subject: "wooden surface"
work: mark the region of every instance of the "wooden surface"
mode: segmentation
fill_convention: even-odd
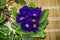
[[[32,2],[36,4],[36,6],[41,7],[43,8],[41,9],[49,9],[49,16],[48,17],[49,23],[45,30],[43,31],[46,31],[46,38],[44,39],[35,39],[38,40],[60,40],[60,0],[24,0],[28,3],[27,4],[30,2]],[[12,4],[12,5],[18,8],[22,7],[21,6],[21,5],[18,4],[18,5],[15,3]]]

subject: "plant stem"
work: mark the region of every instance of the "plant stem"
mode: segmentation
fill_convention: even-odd
[[[19,40],[22,40],[22,35],[20,34],[21,39]]]

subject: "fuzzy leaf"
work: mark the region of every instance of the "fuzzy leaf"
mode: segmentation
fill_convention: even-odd
[[[0,0],[0,9],[4,9],[4,8],[6,4],[6,0]]]
[[[30,37],[40,38],[44,38],[46,35],[47,34],[43,31],[39,31],[30,35],[32,36]]]
[[[27,32],[22,30],[19,24],[15,22],[11,24],[12,28],[14,28],[17,34],[27,34]]]
[[[17,34],[27,34],[29,32],[24,31],[21,29],[22,30],[18,29],[16,31]]]
[[[16,0],[14,1],[18,4],[25,5],[27,3],[23,0]]]
[[[42,13],[41,17],[39,21],[39,23],[40,23],[44,22],[47,18],[49,11],[48,9],[45,9]]]
[[[0,25],[0,37],[2,38],[6,38],[9,32],[9,31],[8,27],[4,25]]]
[[[10,13],[15,20],[16,18],[17,12],[17,8],[15,7],[11,7],[10,9]]]
[[[16,35],[15,36],[14,40],[20,40],[20,36]]]
[[[12,7],[11,6],[10,11],[15,12],[17,11],[17,8],[16,7]]]
[[[13,22],[12,24],[11,22],[11,27],[16,30],[19,29],[21,29],[20,26],[21,25],[15,22]]]
[[[14,36],[15,36],[13,33],[12,31],[8,37],[8,40],[14,40]]]
[[[45,28],[46,28],[46,27],[48,24],[48,20],[45,20],[43,23],[39,24],[39,28],[37,29],[42,30]]]
[[[2,14],[4,13],[0,13],[0,23],[2,23],[6,20],[6,16],[4,15]]]
[[[26,35],[22,35],[22,40],[33,40],[35,39],[29,36],[31,35],[28,34]]]
[[[36,5],[33,3],[31,2],[27,5],[30,7],[36,8]]]
[[[8,40],[20,40],[20,36],[19,36],[15,34],[14,35],[12,31],[8,37]]]
[[[0,36],[0,40],[7,40],[7,38],[1,38]]]

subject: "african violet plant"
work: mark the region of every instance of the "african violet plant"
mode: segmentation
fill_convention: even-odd
[[[17,12],[17,8],[15,7],[11,7],[9,11],[9,6],[6,6],[6,0],[0,0],[0,40],[34,40],[34,38],[44,38],[46,35],[47,34],[43,31],[46,26],[47,26],[48,22],[47,18],[48,14],[48,11],[50,10],[46,9],[42,11],[42,8],[38,7],[33,3],[29,3],[27,6],[26,3],[24,0],[15,0],[16,3],[23,5],[23,7],[19,9],[18,8],[19,12]],[[15,33],[13,33],[14,31],[10,31],[8,27],[5,25],[4,24],[8,22],[6,21],[9,21],[11,25],[11,27],[15,30]],[[9,2],[11,1],[13,0],[9,0]],[[10,20],[13,19],[15,21]],[[12,15],[12,16],[11,17],[11,15]],[[10,19],[10,18],[11,18],[12,19]]]

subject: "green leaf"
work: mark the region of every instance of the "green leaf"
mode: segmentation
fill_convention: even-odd
[[[27,3],[23,0],[16,0],[14,1],[18,4],[25,5]]]
[[[11,6],[10,11],[15,12],[17,11],[17,8],[16,7],[12,7]]]
[[[29,33],[21,29],[17,29],[16,32],[18,34],[27,34]]]
[[[16,35],[15,34],[15,39],[13,40],[20,40],[20,36]]]
[[[39,26],[38,30],[43,30],[45,27],[46,29],[46,27],[48,24],[48,20],[45,20],[43,23],[39,24]]]
[[[15,30],[20,29],[21,29],[20,26],[20,24],[15,22],[13,22],[12,24],[11,22],[11,27],[15,29]]]
[[[26,35],[22,35],[22,40],[33,40],[35,39],[29,36],[31,35],[28,34]]]
[[[0,13],[0,21],[2,19],[3,15],[3,13]]]
[[[0,9],[4,9],[4,8],[6,4],[6,0],[0,0]]]
[[[6,20],[6,16],[4,15],[2,14],[4,13],[0,13],[0,23],[2,23]]]
[[[30,37],[39,38],[44,38],[46,35],[47,34],[43,31],[39,31],[30,35],[32,36]]]
[[[36,8],[36,5],[33,3],[31,2],[27,5],[30,7]]]
[[[1,38],[0,36],[0,40],[7,40],[7,38]]]
[[[47,9],[43,10],[41,17],[39,21],[39,23],[40,23],[44,22],[47,18],[49,11],[50,10]]]
[[[8,37],[8,40],[20,40],[20,36],[19,36],[15,34],[14,35],[12,31]]]
[[[9,11],[10,11],[10,13],[15,20],[16,18],[17,12],[17,8],[15,7],[11,7]]]
[[[19,34],[27,34],[27,32],[22,30],[20,26],[21,25],[15,22],[11,24],[12,28],[14,28],[16,33]]]
[[[4,25],[0,25],[0,37],[2,38],[6,38],[9,32],[9,31],[8,27]]]
[[[14,36],[15,36],[13,33],[12,31],[8,37],[8,40],[14,40]]]

